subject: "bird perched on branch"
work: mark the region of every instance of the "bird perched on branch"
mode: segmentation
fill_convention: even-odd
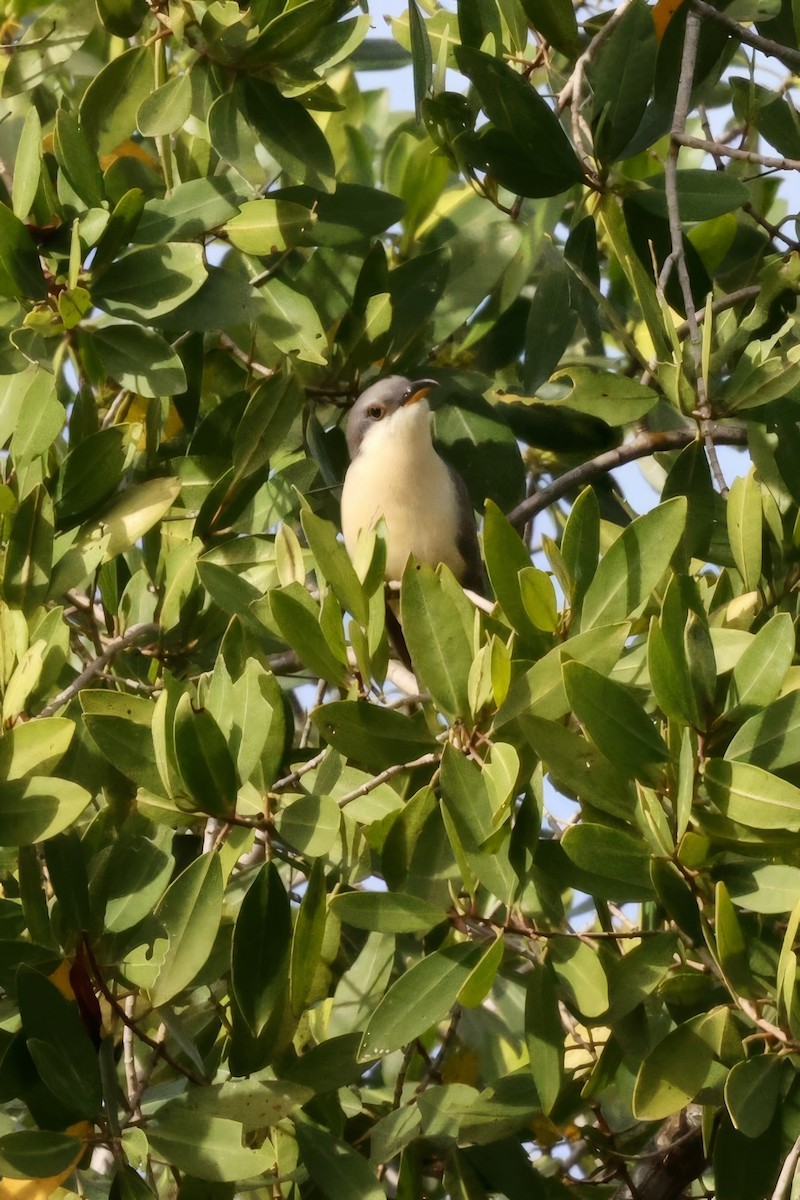
[[[360,531],[374,527],[383,516],[387,531],[386,579],[400,579],[410,554],[430,565],[446,564],[463,586],[481,594],[486,590],[472,505],[464,481],[435,451],[431,437],[428,394],[437,384],[429,378],[412,381],[402,376],[388,376],[366,389],[356,401],[348,416],[347,439],[351,462],[345,477],[341,503],[342,528],[347,549],[353,555]]]

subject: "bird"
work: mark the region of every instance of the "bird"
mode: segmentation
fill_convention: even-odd
[[[351,460],[345,477],[341,501],[342,530],[347,551],[353,556],[360,532],[374,527],[382,517],[385,522],[387,543],[386,580],[400,580],[410,555],[434,567],[443,562],[465,588],[485,596],[486,588],[472,504],[464,480],[442,459],[433,446],[427,395],[438,383],[431,378],[413,380],[392,374],[371,385],[357,398],[348,415],[347,442]]]

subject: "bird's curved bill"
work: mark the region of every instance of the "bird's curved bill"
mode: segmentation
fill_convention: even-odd
[[[427,396],[432,389],[437,386],[438,381],[430,379],[420,379],[412,383],[412,390],[408,396],[402,403],[404,408],[417,403]]]

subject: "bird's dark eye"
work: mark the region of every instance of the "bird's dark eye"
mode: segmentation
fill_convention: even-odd
[[[413,390],[411,387],[408,387],[403,394],[401,403],[403,403],[411,397]]]
[[[380,420],[384,415],[385,409],[380,405],[373,405],[368,408],[368,415],[374,420]]]

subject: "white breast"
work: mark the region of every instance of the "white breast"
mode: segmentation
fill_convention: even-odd
[[[374,526],[383,516],[387,529],[387,579],[400,579],[409,555],[435,566],[444,561],[459,578],[466,563],[456,547],[458,528],[458,498],[447,467],[432,447],[427,413],[421,404],[408,409],[401,409],[369,431],[346,475],[341,502],[342,529],[348,551],[353,554],[359,533]]]

